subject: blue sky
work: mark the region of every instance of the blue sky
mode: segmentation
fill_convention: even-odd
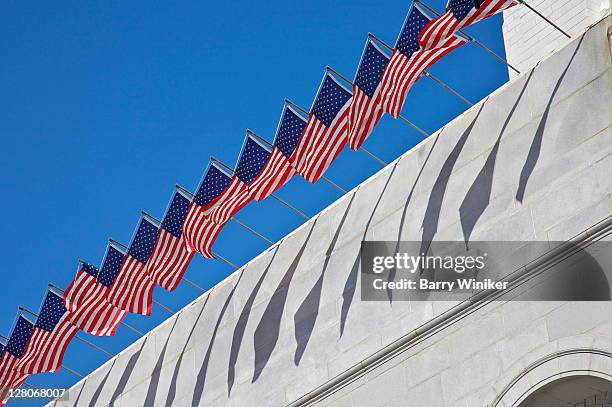
[[[393,44],[411,2],[404,0],[262,1],[154,3],[140,2],[6,2],[0,15],[0,135],[2,142],[0,166],[1,213],[0,254],[2,258],[3,294],[0,304],[0,334],[10,334],[19,304],[37,311],[49,282],[65,287],[74,275],[79,257],[99,265],[109,236],[128,244],[142,208],[161,218],[176,182],[194,191],[211,154],[233,166],[248,127],[271,141],[286,97],[308,109],[327,65],[353,77],[368,31]],[[471,43],[444,58],[430,70],[474,103],[507,81],[507,69]],[[422,78],[410,92],[403,114],[431,133],[465,110],[466,106],[433,82]],[[304,220],[272,199],[251,204],[236,217],[276,242]],[[401,122],[385,117],[365,147],[389,162],[421,140],[421,135]],[[312,216],[339,197],[341,193],[322,182],[312,186],[297,177],[277,194]],[[234,224],[227,225],[214,250],[237,264],[244,264],[268,245]],[[346,150],[326,175],[348,190],[380,169],[380,165],[365,155]],[[208,289],[233,270],[222,262],[197,257],[187,272],[187,277]],[[65,364],[85,375],[108,358],[75,340],[66,353]],[[503,56],[500,15],[471,28],[469,32]],[[171,294],[157,288],[154,298],[176,311],[201,294],[185,283]],[[122,329],[113,339],[81,335],[115,354],[138,338],[130,330]],[[33,376],[29,381],[35,385],[70,386],[78,379],[66,372]],[[170,315],[156,306],[151,317],[129,316],[126,321],[146,332]],[[429,0],[429,4],[441,12],[445,1]]]

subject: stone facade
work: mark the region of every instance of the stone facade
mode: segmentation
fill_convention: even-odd
[[[531,69],[540,61],[546,58],[570,41],[561,33],[545,21],[524,6],[520,5],[504,11],[503,31],[507,60],[521,72]],[[571,36],[579,35],[591,25],[610,13],[611,0],[529,0],[529,4],[557,25]],[[509,69],[510,77],[518,76],[513,70]]]
[[[350,192],[71,388],[69,400],[55,405],[176,406],[266,406],[319,404],[337,406],[418,406],[457,407],[514,406],[534,388],[571,372],[612,378],[612,302],[478,302],[464,307],[456,302],[360,302],[359,251],[361,240],[475,240],[544,241],[567,240],[595,226],[607,231],[612,213],[612,63],[607,33],[612,21],[609,17],[575,38],[532,70],[527,70]]]

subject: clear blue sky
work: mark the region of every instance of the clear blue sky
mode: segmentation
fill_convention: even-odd
[[[0,244],[3,295],[0,304],[0,334],[9,335],[19,304],[37,311],[49,281],[65,287],[76,272],[78,257],[99,265],[109,236],[128,244],[142,208],[161,218],[176,182],[194,190],[211,154],[234,165],[247,127],[271,140],[286,96],[308,109],[327,64],[352,78],[369,30],[393,44],[411,2],[405,0],[285,1],[272,0],[264,2],[241,1],[165,3],[137,2],[4,2],[0,14],[0,135],[2,142],[0,166],[1,213]],[[436,64],[432,71],[473,101],[478,101],[507,80],[507,69],[470,43]],[[467,107],[430,80],[421,79],[410,93],[403,114],[428,131],[435,131]],[[237,217],[275,242],[304,221],[272,199],[247,206]],[[420,135],[402,123],[385,117],[365,147],[389,162],[420,141]],[[338,198],[340,193],[322,182],[314,186],[296,178],[278,194],[311,216]],[[265,248],[266,244],[231,223],[218,240],[215,250],[237,264],[243,264]],[[345,188],[352,188],[381,168],[365,155],[346,150],[326,174]],[[197,257],[186,275],[208,289],[232,271],[225,264]],[[64,363],[85,375],[101,364],[107,357],[73,340]],[[469,29],[470,33],[503,55],[500,15]],[[176,310],[201,294],[184,283],[176,292],[169,294],[158,288],[154,298]],[[124,328],[113,338],[86,337],[115,354],[138,338]],[[34,376],[29,381],[37,385],[70,386],[77,379],[65,371]],[[142,330],[149,330],[169,316],[164,310],[154,306],[152,317],[128,316],[128,321]],[[444,0],[428,0],[439,11],[444,8]]]

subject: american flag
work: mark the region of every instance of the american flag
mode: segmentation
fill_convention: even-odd
[[[247,185],[250,197],[259,201],[267,197],[287,182],[295,173],[295,171],[283,153],[275,145],[271,151],[258,140],[250,135],[246,139],[244,148],[237,165],[235,174],[239,178]]]
[[[17,370],[16,366],[23,354],[26,346],[32,335],[34,324],[22,316],[19,316],[16,324],[10,336],[8,343],[0,353],[0,401],[5,402],[8,396],[10,389],[19,387],[24,382],[28,375]]]
[[[411,87],[426,69],[452,50],[465,43],[465,39],[454,36],[449,37],[438,46],[427,50],[422,50],[418,42],[418,36],[430,20],[417,5],[413,5],[398,39],[389,63],[386,68],[382,79],[381,104],[384,111],[397,118],[401,111],[408,92]]]
[[[147,271],[151,277],[151,280],[165,289],[171,291],[177,287],[184,274],[187,267],[192,259],[194,252],[186,242],[182,232],[182,228],[189,209],[190,201],[183,192],[177,189],[165,214],[158,232],[157,240],[147,266]]]
[[[447,10],[441,15],[430,22],[421,32],[418,39],[422,48],[426,50],[438,47],[451,37],[458,31],[465,27],[494,15],[498,12],[511,7],[517,4],[515,0],[450,0],[447,5]]]
[[[210,221],[216,224],[221,225],[225,224],[233,215],[248,203],[252,199],[249,194],[247,185],[238,177],[234,175],[229,178],[229,182],[223,191],[209,203],[203,213]],[[220,169],[213,163],[214,167],[218,170]],[[225,172],[221,171],[226,176]]]
[[[239,177],[235,174],[231,178],[229,186],[210,209],[207,216],[213,222],[217,224],[225,224],[237,212],[252,200],[246,183]]]
[[[68,345],[78,330],[72,323],[62,297],[52,291],[48,291],[42,307],[36,321],[31,337],[26,346],[22,356],[17,364],[16,369],[22,373],[33,374],[44,372],[55,372],[61,367],[63,356]]]
[[[197,251],[205,257],[210,258],[214,257],[211,250],[214,243],[224,224],[218,224],[211,221],[208,217],[211,208],[218,202],[221,197],[226,195],[233,178],[220,168],[213,162],[211,162],[197,190],[193,200],[190,205],[188,213],[183,226],[183,235],[191,249]]]
[[[64,304],[69,312],[74,312],[91,296],[99,296],[103,288],[102,284],[98,284],[96,280],[99,271],[93,266],[84,262],[79,264],[79,268],[75,277],[64,293]]]
[[[153,223],[153,221],[144,216],[142,216],[116,280],[110,289],[107,300],[120,309],[133,313],[145,315],[150,315],[152,306],[152,297],[155,284],[146,269],[146,265],[153,251],[157,237],[158,231],[158,226]]]
[[[348,132],[348,108],[352,96],[351,92],[344,87],[328,73],[326,73],[309,115],[309,119],[290,160],[295,169],[307,180],[312,183],[316,182],[328,168],[346,144]]]
[[[248,186],[260,173],[267,160],[271,153],[258,142],[248,135],[245,142],[244,147],[239,157],[237,165],[228,187],[219,197],[213,205],[206,213],[210,221],[218,225],[223,225],[229,221],[231,217],[246,205],[253,199]]]
[[[381,86],[382,77],[390,58],[384,54],[371,40],[368,40],[353,85],[353,98],[349,107],[348,120],[348,139],[350,147],[354,150],[358,150],[373,130],[382,117],[384,113],[380,104]]]
[[[94,267],[87,264],[82,264],[73,281],[64,294],[64,304],[70,312],[70,318],[73,324],[85,332],[98,336],[113,336],[118,326],[122,321],[127,312],[118,308],[106,300],[109,289],[113,284],[119,272],[125,256],[124,252],[113,244],[108,245],[100,272]]]
[[[258,176],[248,185],[250,194],[255,200],[260,201],[264,199],[277,190],[291,179],[296,172],[289,160],[295,149],[298,141],[306,125],[307,121],[294,111],[291,107],[286,105],[284,108],[277,130],[272,151],[267,161]]]

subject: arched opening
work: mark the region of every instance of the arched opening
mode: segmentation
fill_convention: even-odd
[[[571,376],[562,378],[549,383],[535,391],[522,402],[518,407],[607,407],[612,406],[612,382],[602,378],[594,376],[585,376]]]

